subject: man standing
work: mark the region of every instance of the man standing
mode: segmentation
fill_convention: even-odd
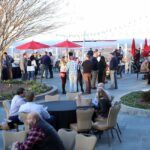
[[[85,82],[86,86],[86,94],[90,94],[91,92],[91,76],[92,66],[92,62],[90,60],[90,56],[88,55],[86,55],[86,59],[83,63],[82,65],[83,67],[83,78]]]
[[[22,80],[24,80],[22,81],[27,80],[27,57],[28,59],[27,53],[24,53],[23,56],[24,57],[20,59],[20,65],[19,63],[22,76]]]
[[[51,60],[49,56],[48,57],[48,52],[45,52],[45,54],[41,59],[41,79],[43,76],[44,70],[45,72],[45,77],[47,80],[48,76],[48,70],[51,63]]]
[[[53,65],[54,59],[51,52],[49,52],[49,55],[51,62],[49,66],[50,79],[51,78],[53,78]]]
[[[98,71],[98,63],[97,59],[98,55],[98,50],[95,50],[93,56],[91,60],[92,64],[92,71],[91,75],[92,73],[91,87],[92,89],[96,89],[96,83]]]
[[[110,74],[111,84],[110,89],[117,89],[118,88],[117,81],[116,73],[118,66],[118,62],[114,52],[112,54],[111,52],[110,61],[109,67],[110,69]]]
[[[10,79],[14,78],[13,77],[12,72],[12,63],[14,62],[14,58],[13,60],[12,56],[8,55],[7,52],[4,52],[2,61],[2,65],[3,69],[6,69],[7,74],[7,78]],[[6,74],[5,73],[5,75],[6,75]]]
[[[69,54],[69,58],[70,60],[67,64],[67,71],[69,71],[69,76],[70,88],[70,92],[76,92],[77,90],[77,73],[78,65],[76,61],[74,59],[73,54],[71,51]]]

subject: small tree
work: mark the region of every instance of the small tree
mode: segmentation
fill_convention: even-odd
[[[46,31],[55,29],[63,24],[59,22],[55,19],[57,18],[58,20],[58,10],[59,6],[61,0],[0,0],[0,77],[1,79],[2,65],[2,56],[3,52],[7,51],[7,50],[12,43],[13,42],[18,39],[23,39]]]

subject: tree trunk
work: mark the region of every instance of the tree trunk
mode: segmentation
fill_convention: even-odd
[[[2,51],[0,51],[0,81],[2,78]]]

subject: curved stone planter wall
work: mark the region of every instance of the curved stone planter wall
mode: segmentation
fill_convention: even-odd
[[[54,86],[50,86],[52,87],[51,90],[45,93],[40,94],[35,96],[35,100],[38,100],[36,101],[40,100],[44,100],[45,99],[45,95],[53,95],[57,93],[58,92],[58,88],[57,87],[53,85]]]
[[[123,104],[121,104],[121,112],[127,114],[131,115],[140,116],[150,117],[150,110],[143,109],[131,107]]]

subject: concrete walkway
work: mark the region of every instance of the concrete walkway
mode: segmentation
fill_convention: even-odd
[[[96,150],[134,150],[132,149],[141,150],[149,150],[150,148],[150,123],[149,118],[145,117],[132,116],[130,115],[122,114],[120,111],[119,115],[118,122],[120,126],[122,133],[121,137],[122,141],[120,144],[116,136],[114,137],[116,138],[112,139],[111,146],[108,146],[107,138],[107,134],[103,134],[101,139],[97,142]],[[125,74],[122,79],[118,79],[118,87],[120,87],[116,90],[109,90],[110,94],[115,97],[115,101],[116,99],[117,101],[121,94],[127,93],[131,91],[146,89],[150,89],[150,86],[146,84],[146,81],[142,80],[141,75],[137,81],[136,76],[135,74]],[[60,78],[58,74],[55,74],[53,79],[44,79],[43,82],[44,83],[48,85],[54,85],[58,87],[58,91],[62,100],[66,100],[66,96],[62,94],[61,93],[61,82]],[[0,122],[2,122],[4,117],[4,112],[2,108],[0,108]],[[3,144],[2,140],[1,131],[0,133],[0,150],[2,149]],[[92,94],[86,96],[90,96],[92,98],[96,97],[95,96],[95,90],[92,90]],[[67,80],[66,91],[69,91],[69,84]],[[104,88],[108,89],[109,85],[109,81]]]

